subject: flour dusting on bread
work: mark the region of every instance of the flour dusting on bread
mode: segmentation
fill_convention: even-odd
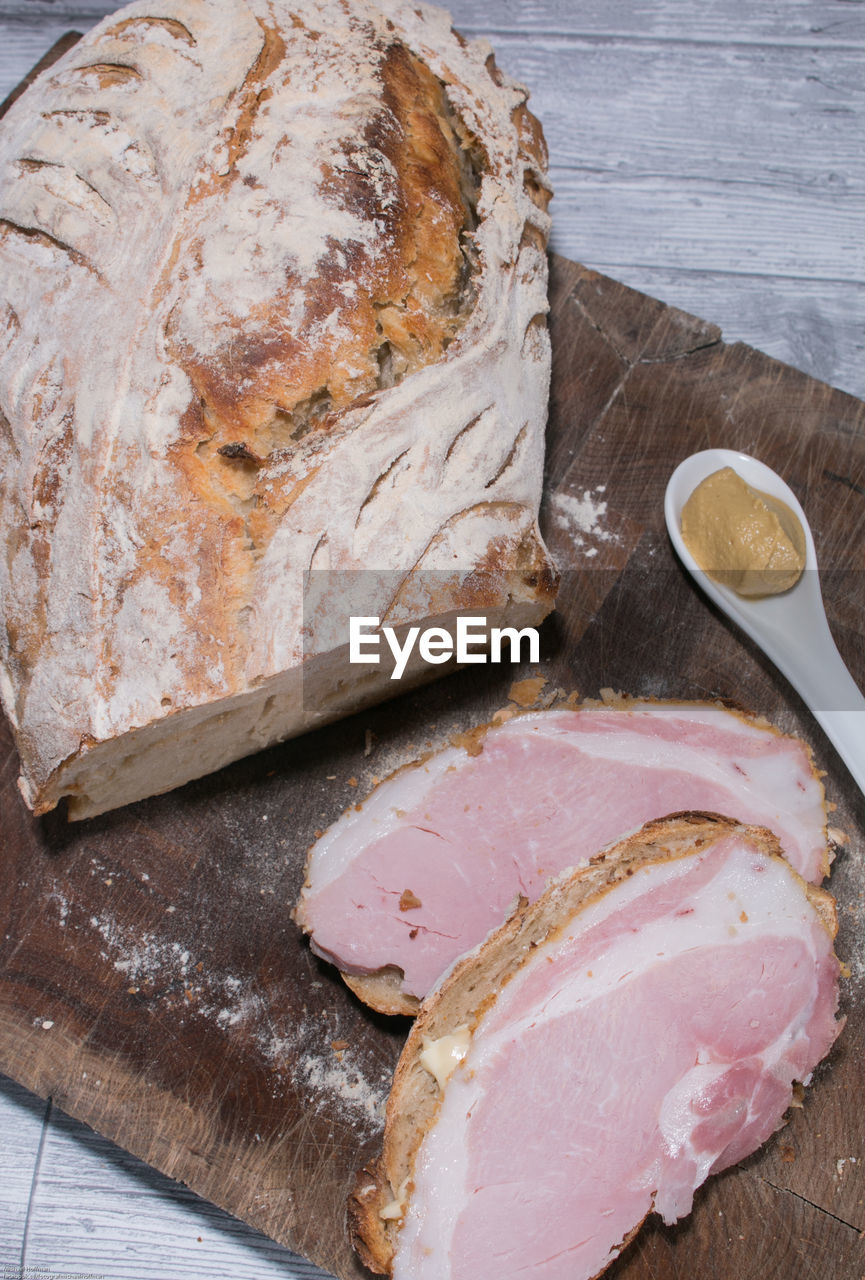
[[[485,572],[484,600],[495,622],[537,623],[553,604],[555,575],[537,530],[549,372],[545,247],[548,227],[545,147],[523,90],[497,71],[487,45],[460,39],[441,10],[396,3],[383,12],[367,0],[170,0],[158,7],[141,0],[103,21],[20,97],[0,126],[0,306],[6,337],[0,352],[0,580],[0,693],[22,757],[22,791],[38,813],[68,794],[72,816],[83,816],[177,785],[251,751],[394,692],[385,678],[348,679],[329,648],[303,652],[303,574],[309,571]],[[422,599],[429,619],[448,618],[466,602],[456,578]],[[384,615],[392,598],[368,601]]]

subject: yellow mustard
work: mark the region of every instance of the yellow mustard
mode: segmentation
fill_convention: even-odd
[[[781,593],[796,584],[804,568],[806,543],[801,523],[791,509],[780,500],[749,485],[730,467],[725,467],[704,479],[690,495],[682,511],[681,529],[684,542],[697,563],[710,577],[746,597],[756,597]]]

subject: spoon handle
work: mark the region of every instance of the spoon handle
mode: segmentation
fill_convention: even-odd
[[[815,711],[816,717],[842,758],[861,791],[865,794],[865,706],[856,709],[823,711],[820,715]]]
[[[797,645],[785,646],[785,651],[772,654],[774,661],[797,689],[842,758],[860,790],[865,794],[865,698],[847,668],[836,646],[822,609],[810,618],[804,634],[811,642],[805,651]]]

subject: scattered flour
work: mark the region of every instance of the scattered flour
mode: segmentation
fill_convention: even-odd
[[[223,979],[222,986],[230,1001],[214,1013],[215,1021],[222,1029],[249,1022],[266,1016],[266,1010],[261,996],[254,991],[241,992],[242,985],[238,978],[230,977]],[[198,1001],[199,1012],[212,1013],[210,1007]]]
[[[206,1019],[227,1035],[243,1034],[270,1069],[274,1093],[289,1083],[316,1109],[336,1105],[345,1121],[365,1137],[381,1130],[391,1073],[379,1064],[373,1076],[363,1068],[362,1054],[354,1052],[348,1042],[341,1044],[331,1018],[305,1018],[301,1021],[275,1020],[265,993],[236,975],[213,972],[182,943],[161,938],[151,931],[138,934],[109,915],[89,916],[89,926],[98,932],[107,946],[99,954],[129,981],[132,990],[155,988],[162,1002],[168,1001],[176,1016]]]
[[[552,500],[556,520],[559,526],[567,530],[577,546],[583,548],[586,557],[597,555],[597,546],[589,545],[593,542],[618,542],[617,535],[605,527],[603,522],[607,514],[607,500],[602,496],[606,491],[606,485],[599,485],[593,491],[585,489],[581,495],[557,493]]]
[[[110,950],[120,954],[113,962],[115,969],[126,974],[130,981],[152,981],[159,977],[171,979],[185,979],[189,976],[190,952],[179,943],[166,941],[149,932],[141,934],[133,942],[113,918],[91,916],[89,923],[104,938]],[[104,959],[111,959],[108,951],[104,950],[100,953]]]
[[[51,893],[47,897],[46,901],[56,907],[58,914],[58,922],[61,926],[65,926],[69,911],[69,901],[62,891],[58,888],[55,880]]]
[[[826,886],[837,898],[839,931],[835,949],[842,963],[842,991],[846,990],[847,998],[857,1003],[865,1001],[865,890],[862,886],[865,878],[865,849],[857,839],[847,847],[849,838],[839,828],[829,827],[830,842],[842,859],[840,866],[835,868]],[[842,878],[842,883],[837,883],[837,878]]]
[[[378,1082],[370,1082],[351,1062],[349,1054],[332,1054],[329,1060],[311,1052],[302,1059],[299,1065],[301,1078],[308,1088],[325,1096],[337,1096],[360,1119],[368,1122],[371,1129],[379,1128],[384,1120],[386,1103],[390,1084],[390,1076]]]

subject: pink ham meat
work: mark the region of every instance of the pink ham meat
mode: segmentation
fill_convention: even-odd
[[[585,863],[595,852],[651,819],[687,809],[715,812],[770,828],[779,838],[789,862],[808,880],[817,884],[828,871],[823,789],[804,743],[717,704],[634,702],[527,713],[487,731],[479,755],[453,746],[383,782],[362,805],[346,813],[312,848],[296,919],[310,935],[313,949],[348,974],[370,974],[391,965],[402,971],[401,995],[423,998],[457,957],[478,943],[505,919],[519,895],[536,900],[552,877]]]
[[[774,1132],[791,1101],[793,1081],[806,1082],[837,1036],[837,961],[832,950],[833,908],[825,891],[808,888],[757,832],[726,823],[718,835],[699,838],[685,855],[646,863],[563,918],[539,945],[525,946],[514,969],[496,983],[498,994],[476,1016],[467,1053],[445,1084],[441,1103],[414,1156],[410,1191],[392,1260],[393,1280],[482,1280],[520,1275],[535,1280],[587,1280],[602,1271],[653,1208],[669,1224],[690,1211],[694,1191],[707,1177],[748,1156]],[[444,983],[444,999],[453,1000],[462,986],[495,963],[495,936]],[[425,1005],[413,1040],[426,1030]],[[399,1110],[398,1069],[394,1110]]]

